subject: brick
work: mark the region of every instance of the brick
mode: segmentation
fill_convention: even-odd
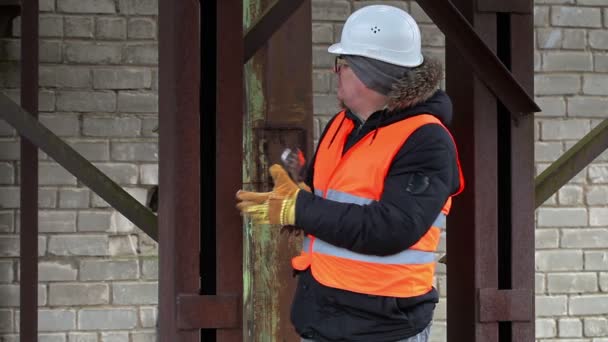
[[[601,291],[604,292],[608,292],[608,273],[600,273],[599,280],[599,286]]]
[[[315,70],[313,72],[313,92],[318,93],[326,93],[331,91],[330,85],[331,71]]]
[[[20,61],[20,41],[11,39],[2,39],[0,42],[0,55],[3,62],[10,61],[16,61],[16,62]]]
[[[68,333],[68,342],[98,342],[98,338],[97,333],[93,333],[85,332],[87,333],[77,332],[72,332]]]
[[[536,95],[566,95],[579,94],[581,87],[581,83],[580,76],[568,74],[542,74],[535,76],[535,91]]]
[[[561,29],[557,28],[540,28],[536,30],[536,44],[539,49],[558,49],[562,47],[563,43],[563,33]]]
[[[74,310],[56,309],[38,309],[38,327],[39,331],[61,331],[74,330],[76,327],[76,315]]]
[[[134,117],[121,116],[103,117],[94,116],[88,117],[89,116],[83,118],[82,129],[82,135],[87,136],[108,138],[117,137],[137,137],[140,133],[141,124],[140,120]]]
[[[535,145],[535,161],[546,161],[551,162],[556,160],[562,155],[563,151],[563,144],[560,142],[542,142],[536,141],[534,147]]]
[[[578,119],[566,119],[562,120],[551,120],[553,121],[544,120],[540,121],[541,125],[541,140],[564,140],[569,139],[574,140],[578,140],[584,137],[591,129],[590,123],[588,120]]]
[[[434,25],[420,25],[422,41],[423,46],[440,47],[445,46],[445,37],[441,31]]]
[[[39,0],[39,11],[44,12],[51,12],[55,11],[55,0]]]
[[[63,19],[61,16],[49,15],[40,15],[39,18],[38,28],[39,30],[39,37],[51,38],[56,37],[63,37]],[[14,37],[21,37],[21,17],[16,17],[13,21],[12,31]]]
[[[140,183],[144,185],[157,185],[158,183],[158,165],[156,164],[144,164],[140,166]]]
[[[20,188],[16,187],[3,187],[0,193],[0,208],[6,209],[11,208],[19,208],[20,204]]]
[[[57,191],[55,187],[50,188],[39,188],[38,195],[38,205],[40,209],[55,209],[57,206]]]
[[[589,208],[590,222],[590,226],[595,227],[604,226],[608,226],[608,208]],[[593,232],[597,233],[597,239],[601,239],[603,237],[608,238],[608,230],[602,230],[594,229]],[[608,246],[608,240],[600,247]]]
[[[78,116],[66,114],[56,115],[44,114],[39,116],[39,121],[56,135],[61,137],[70,136],[75,136],[79,135],[80,125]]]
[[[570,71],[593,71],[593,61],[592,54],[587,52],[560,51],[558,52],[547,52],[543,53],[543,71],[559,71],[563,72]]]
[[[333,68],[335,56],[327,52],[327,47],[321,46],[313,46],[313,67],[321,69],[322,68],[329,72]]]
[[[139,276],[139,268],[137,260],[82,260],[80,264],[80,281],[101,281],[124,280],[128,280],[137,279]]]
[[[122,40],[126,39],[127,35],[127,23],[125,18],[119,17],[97,17],[96,20],[95,31],[95,35],[98,39],[117,40]]]
[[[12,163],[4,163],[0,162],[0,184],[11,184],[11,185],[15,183],[15,172],[14,167]]]
[[[142,305],[158,304],[158,283],[154,282],[155,283],[114,283],[112,287],[112,303],[116,305]]]
[[[141,131],[142,136],[147,137],[158,137],[158,132],[154,132],[153,130],[157,128],[158,128],[158,117],[156,116],[147,115],[146,117],[142,118],[142,133]]]
[[[541,27],[548,26],[549,24],[549,11],[550,7],[546,6],[535,6],[534,9],[534,23],[535,27]]]
[[[57,0],[57,9],[62,12],[69,13],[98,13],[100,14],[105,13],[116,13],[115,2],[112,0]]]
[[[87,188],[63,188],[59,190],[59,208],[69,208],[73,209],[82,208],[88,208],[90,203],[90,190]]]
[[[136,165],[130,164],[106,163],[101,164],[93,164],[98,168],[115,182],[119,184],[137,184],[138,176],[138,170]]]
[[[71,174],[58,164],[52,163],[39,163],[39,185],[76,185],[77,182],[76,177]]]
[[[545,249],[558,248],[559,246],[559,231],[554,229],[535,229],[535,240],[536,244],[535,246],[537,250],[541,249]]]
[[[345,21],[351,12],[351,6],[348,1],[340,0],[313,0],[312,9],[312,17],[313,21],[328,20],[341,21]]]
[[[154,257],[152,258],[146,258],[142,260],[142,277],[143,279],[152,280],[157,280],[158,278],[159,259]]]
[[[559,337],[582,337],[582,323],[579,319],[569,318],[559,319],[558,323]]]
[[[158,143],[136,142],[117,143],[112,143],[111,150],[111,156],[113,160],[120,161],[158,161]]]
[[[119,9],[122,14],[137,15],[158,15],[158,0],[119,0]]]
[[[608,5],[608,1],[606,0],[578,0],[577,3],[577,4],[581,5],[598,6],[603,6]]]
[[[56,333],[48,334],[50,333],[45,334],[43,333],[38,335],[38,342],[66,342],[66,338],[64,333]]]
[[[118,112],[145,113],[154,113],[158,112],[158,94],[154,93],[144,92],[120,92],[118,96]]]
[[[14,275],[14,266],[13,262],[9,260],[9,261],[3,260],[5,261],[0,261],[0,283],[12,283],[15,278]]]
[[[536,317],[557,316],[563,316],[567,315],[567,303],[568,297],[564,296],[536,296],[535,300],[536,302]]]
[[[583,270],[583,253],[579,250],[558,250],[554,251],[536,251],[536,271],[564,271]]]
[[[562,230],[562,242],[561,240],[562,247],[569,248],[608,248],[608,229],[578,229],[568,230]]]
[[[109,288],[108,284],[98,284],[94,283],[78,284],[73,283],[69,284],[49,284],[49,304],[53,306],[62,306],[101,305],[109,303]]]
[[[127,45],[125,49],[125,60],[126,64],[139,65],[158,65],[158,45],[150,43],[133,43]]]
[[[57,95],[57,109],[61,111],[86,112],[114,112],[116,108],[116,96],[114,92],[98,91],[60,91]]]
[[[432,20],[420,6],[417,2],[413,1],[412,3],[411,1],[411,9],[409,13],[415,20],[418,23],[430,23],[434,22]]]
[[[109,144],[107,141],[85,140],[77,140],[75,141],[68,141],[69,145],[80,154],[85,158],[90,161],[106,161],[110,159]]]
[[[13,312],[12,310],[0,309],[0,333],[13,332],[14,330]],[[14,340],[15,342],[18,340]]]
[[[156,342],[157,340],[155,331],[139,331],[131,334],[133,342]]]
[[[587,205],[608,205],[608,186],[602,186],[596,185],[598,186],[591,186],[587,187],[587,191],[585,195]]]
[[[584,296],[574,296],[570,297],[569,302],[569,315],[603,315],[608,314],[608,295],[586,295]]]
[[[77,274],[78,270],[74,266],[74,265],[68,262],[56,261],[39,261],[38,266],[39,277],[39,281],[73,281],[77,279]]]
[[[19,307],[19,297],[20,289],[18,284],[5,284],[0,286],[0,305],[4,307]]]
[[[585,29],[564,29],[563,35],[562,48],[567,49],[580,50],[584,50],[587,46],[587,35]]]
[[[157,36],[157,28],[156,21],[152,19],[148,18],[130,18],[128,22],[128,39],[155,39]]]
[[[560,6],[556,6],[552,8],[551,15],[551,24],[555,26],[587,27],[602,27],[601,9],[597,8],[571,7]]]
[[[110,309],[83,309],[78,312],[78,329],[83,330],[106,330],[129,329],[134,329],[137,324],[137,313],[135,309],[125,308],[114,308]]]
[[[65,42],[65,52],[66,60],[71,63],[84,64],[117,64],[121,62],[122,56],[122,49],[121,45],[114,43],[81,42],[72,42]]]
[[[54,236],[49,236],[48,251],[51,254],[61,256],[106,256],[109,252],[108,248],[109,238],[103,235],[58,235]]]
[[[608,164],[592,164],[588,167],[589,177],[589,181],[594,184],[603,183],[608,183]]]
[[[608,49],[608,31],[604,30],[590,30],[588,34],[589,34],[589,44],[591,48],[604,50]]]
[[[555,337],[557,334],[556,322],[552,319],[537,319],[535,322],[535,326],[536,338],[548,338]]]
[[[76,212],[54,211],[39,211],[38,215],[39,225],[39,231],[43,233],[76,232]]]
[[[39,54],[39,58],[40,62],[49,63],[62,63],[62,42],[56,41],[43,40],[40,41]]]
[[[11,211],[0,211],[0,233],[14,232],[14,213]]]
[[[102,332],[101,337],[103,342],[129,342],[129,333],[127,332]]]
[[[312,28],[312,42],[316,44],[317,43],[323,43],[330,44],[334,42],[334,36],[333,25],[330,23],[314,23],[313,21]]]
[[[597,74],[597,75],[590,74],[588,75],[584,75],[583,80],[584,80],[583,87],[583,93],[587,95],[608,95],[608,83],[605,76]],[[600,113],[600,109],[596,106],[606,106],[606,99],[591,97],[584,98],[579,98],[569,99],[569,102],[578,100],[578,106],[584,106],[580,111],[586,113],[582,114],[588,116],[590,115],[605,116],[605,111]],[[592,104],[585,106],[583,105],[584,102],[592,102]]]
[[[110,232],[117,233],[131,233],[135,229],[135,225],[123,215],[116,211],[114,211],[111,217]]]
[[[112,212],[108,211],[78,211],[77,225],[78,231],[83,232],[105,232],[109,230]]]
[[[80,16],[64,16],[64,33],[66,37],[73,38],[93,38],[94,34],[94,21],[92,17]]]
[[[149,69],[126,68],[122,67],[121,68],[111,69],[97,69],[93,71],[93,85],[95,89],[132,89],[151,88],[151,73]]]
[[[13,160],[15,161],[20,160],[20,144],[18,141],[8,140],[0,141],[0,160],[5,161]]]
[[[558,192],[559,205],[583,205],[583,194],[584,192],[582,187],[577,185],[566,185],[561,188]]]
[[[566,274],[559,273],[555,274],[548,274],[547,276],[548,292],[551,294],[572,293],[597,292],[597,277],[596,273],[570,273]]]
[[[579,227],[587,225],[587,210],[584,208],[540,208],[538,211],[538,227]]]
[[[3,120],[1,121],[0,122],[0,137],[12,137],[16,135],[16,131],[7,123]]]
[[[138,254],[138,237],[135,235],[125,235],[121,236],[114,236],[110,237],[109,244],[109,252],[111,256],[132,256]]]
[[[603,317],[591,317],[584,319],[584,335],[587,337],[604,337],[608,336],[608,320]]]
[[[140,319],[140,323],[143,328],[152,328],[156,327],[157,323],[157,321],[158,311],[156,307],[141,307],[139,310]]]
[[[338,105],[338,102],[335,95],[313,95],[314,113],[315,115],[320,114],[329,115],[337,113],[340,109]]]

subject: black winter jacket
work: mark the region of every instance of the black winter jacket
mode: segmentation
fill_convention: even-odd
[[[302,229],[305,234],[311,234],[331,244],[363,254],[388,255],[397,253],[415,244],[428,230],[441,210],[448,197],[458,191],[460,185],[455,146],[449,133],[439,125],[430,124],[420,128],[412,134],[398,152],[390,167],[381,199],[366,206],[331,201],[301,190],[296,201],[296,226]],[[291,318],[296,330],[301,336],[318,341],[395,341],[416,335],[431,322],[435,305],[438,301],[438,295],[435,289],[424,295],[411,298],[397,298],[366,295],[323,286],[315,280],[308,270],[298,273],[298,284],[292,307]],[[411,108],[379,111],[372,114],[364,124],[353,113],[347,112],[347,120],[353,121],[355,127],[348,138],[343,154],[369,132],[398,121],[420,114],[432,114],[448,126],[452,117],[451,101],[443,91],[436,91],[429,99]],[[308,169],[307,184],[313,188],[314,172],[314,157]],[[325,138],[326,130],[320,138]]]

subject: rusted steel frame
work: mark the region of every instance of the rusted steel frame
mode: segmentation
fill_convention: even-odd
[[[534,118],[531,114],[510,121],[511,125],[511,196],[510,203],[511,225],[510,260],[504,260],[510,263],[511,278],[509,288],[515,297],[511,299],[511,317],[507,316],[511,321],[509,334],[512,342],[529,341],[535,341],[535,302],[534,298],[535,284],[535,247],[534,200]],[[505,16],[508,21],[510,32],[509,36],[510,40],[504,43],[510,48],[510,56],[511,72],[528,93],[534,94],[534,22],[533,13],[527,14],[513,14]],[[534,0],[527,0],[532,8]]]
[[[479,34],[484,34],[479,29],[475,30],[454,4],[449,0],[418,0],[419,4],[438,27],[446,35],[446,39],[456,48],[464,59],[474,71],[476,76],[483,81],[511,112],[521,114],[526,113],[539,112],[540,108],[534,101],[532,95],[526,92],[504,65],[480,37]]]
[[[217,51],[216,143],[216,191],[215,195],[216,211],[216,291],[218,296],[238,296],[239,311],[242,312],[243,274],[243,231],[242,220],[238,212],[234,207],[234,194],[242,185],[243,155],[243,96],[244,92],[243,41],[243,0],[223,0],[217,2],[217,29],[216,33]],[[217,342],[236,342],[244,339],[242,323],[237,328],[217,329]]]
[[[518,14],[533,14],[534,6],[533,1],[527,0],[507,0],[509,1],[501,0],[477,0],[477,8],[479,12],[492,12],[496,13],[500,12]]]
[[[535,207],[539,207],[552,195],[593,161],[597,157],[608,148],[608,119],[605,119],[575,145],[566,152],[556,161],[539,175],[535,180]]]
[[[448,226],[458,230],[457,234],[448,233],[447,246],[450,255],[447,270],[449,299],[447,309],[449,325],[447,332],[448,341],[453,342],[467,341],[476,342],[489,342],[498,341],[498,323],[480,323],[478,314],[479,306],[479,295],[477,289],[489,288],[498,289],[498,259],[497,250],[498,226],[498,162],[497,158],[498,144],[497,130],[498,124],[498,108],[496,98],[484,83],[478,78],[473,66],[465,60],[465,55],[454,40],[447,39],[446,46],[447,91],[453,100],[455,116],[452,127],[457,144],[466,183],[466,190],[455,199],[452,210],[448,218]],[[454,0],[459,10],[472,22],[486,45],[496,50],[497,40],[496,15],[475,12],[475,0]]]
[[[47,154],[84,184],[88,187],[153,239],[158,242],[157,217],[147,208],[141,204],[128,193],[66,143],[37,121],[33,115],[25,111],[5,95],[0,94],[0,117],[16,129],[21,136],[25,137],[36,146]]]
[[[200,342],[200,330],[180,330],[177,318],[177,298],[179,294],[198,294],[200,289],[199,253],[200,215],[200,134],[199,130],[200,110],[199,100],[200,78],[200,51],[199,28],[200,4],[198,0],[160,0],[159,5],[159,122],[159,157],[159,186],[161,193],[159,197],[159,231],[161,242],[159,246],[159,272],[160,276],[159,299],[159,341]]]
[[[239,328],[242,314],[239,309],[240,296],[236,295],[214,296],[216,295],[179,295],[177,299],[177,308],[178,322],[180,330],[207,329],[232,328]]]
[[[263,46],[267,43],[272,36],[296,11],[307,0],[277,0],[275,4],[269,8],[253,26],[246,32],[244,40],[244,57],[243,62],[245,63]]]
[[[35,145],[35,140],[20,132],[21,136],[20,157],[21,164],[20,171],[21,186],[20,191],[20,330],[20,340],[26,342],[37,342],[38,320],[38,303],[37,299],[38,273],[38,151]],[[24,111],[6,97],[7,103],[0,100],[1,111],[25,118],[37,124],[38,112],[38,64],[39,60],[38,35],[38,0],[22,0],[21,21],[21,104]],[[24,112],[28,110],[31,114]]]
[[[479,294],[479,321],[483,323],[493,323],[503,321],[510,321],[533,322],[535,318],[533,310],[532,312],[526,307],[519,303],[527,303],[534,300],[534,293],[529,291],[520,289],[514,290],[480,289]],[[512,340],[515,341],[534,341],[528,339]]]

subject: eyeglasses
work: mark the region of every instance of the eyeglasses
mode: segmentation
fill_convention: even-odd
[[[336,56],[334,63],[334,71],[335,73],[339,73],[342,68],[342,67],[347,66],[349,65],[343,56]]]

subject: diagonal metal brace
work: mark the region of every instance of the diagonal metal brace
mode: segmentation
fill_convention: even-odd
[[[275,4],[269,8],[251,28],[246,32],[244,40],[244,64],[263,46],[265,45],[272,36],[291,16],[303,4],[309,0],[277,0]]]
[[[485,43],[475,31],[469,22],[450,0],[418,0],[417,2],[442,32],[446,35],[446,39],[453,43],[465,60],[469,63],[476,75],[512,113],[525,113],[540,112],[541,110],[531,97],[517,81],[496,55]]]
[[[18,133],[42,150],[83,183],[153,239],[158,242],[158,230],[157,217],[147,208],[141,204],[117,184],[62,140],[41,124],[29,113],[24,110],[4,94],[0,94],[0,117],[16,129]]]
[[[583,138],[543,172],[535,178],[535,207],[537,208],[541,205],[552,195],[593,161],[598,156],[608,148],[608,119],[605,119]]]

